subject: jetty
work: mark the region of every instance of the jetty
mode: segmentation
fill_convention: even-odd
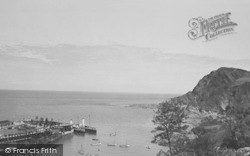
[[[64,123],[57,121],[58,122],[51,120],[50,122],[46,117],[46,120],[36,118],[36,119],[13,121],[13,122],[8,120],[0,121],[0,144],[12,143],[16,143],[29,144],[44,143],[42,144],[52,143],[58,140],[67,135],[78,134],[94,134],[94,136],[97,132],[96,128],[85,125],[83,120],[82,124],[73,124],[73,122],[68,123]]]

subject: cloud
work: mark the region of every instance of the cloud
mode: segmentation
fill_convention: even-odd
[[[139,64],[149,63],[154,64],[154,63],[178,65],[182,66],[183,65],[191,66],[194,65],[202,65],[214,67],[215,66],[236,66],[241,65],[244,67],[250,67],[250,60],[248,59],[235,60],[231,59],[224,59],[213,57],[207,56],[191,55],[184,52],[182,53],[174,53],[157,49],[146,47],[141,47],[121,45],[117,44],[113,45],[103,45],[81,46],[62,44],[53,46],[45,45],[29,45],[7,46],[0,46],[0,54],[33,60],[37,60],[47,64],[57,63],[63,66],[77,66],[89,64],[107,63],[114,64],[118,63]]]
[[[146,91],[155,93],[159,92],[166,93],[183,93],[189,90],[205,75],[212,71],[217,69],[222,66],[240,68],[248,70],[250,67],[250,60],[236,60],[224,59],[207,56],[202,56],[179,53],[174,53],[157,49],[141,47],[121,45],[97,45],[87,46],[65,45],[58,45],[54,46],[48,45],[20,45],[18,46],[0,46],[0,52],[1,60],[6,59],[6,61],[0,61],[0,70],[1,74],[0,81],[0,88],[17,88],[28,89],[61,90],[96,91],[108,91],[113,92],[117,91],[126,92],[142,92]],[[22,58],[23,61],[16,61],[16,58]],[[39,64],[36,62],[42,62],[45,64]],[[46,65],[51,63],[51,67]]]
[[[2,46],[0,49],[0,54],[2,54],[16,57],[29,59],[38,60],[44,63],[51,64],[52,64],[53,61],[46,56],[47,55],[36,51],[35,51],[28,49],[22,46]]]
[[[29,45],[7,46],[0,46],[0,54],[33,60],[37,60],[47,64],[59,63],[60,65],[67,66],[76,66],[89,64],[106,63],[114,64],[117,63],[140,64],[147,63],[154,63],[182,65],[186,65],[190,66],[194,65],[217,66],[236,66],[241,65],[244,67],[250,67],[250,59],[224,59],[213,57],[207,56],[191,55],[184,52],[182,53],[174,53],[157,49],[145,47],[141,47],[121,45],[117,44],[113,45],[102,45],[84,46],[80,46],[64,44],[59,45],[52,46],[44,45]]]

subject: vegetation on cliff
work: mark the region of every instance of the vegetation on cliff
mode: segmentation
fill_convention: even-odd
[[[177,155],[181,153],[182,155],[209,156],[223,155],[223,152],[231,155],[224,151],[232,150],[235,153],[243,148],[250,145],[250,72],[244,70],[232,68],[226,68],[224,67],[212,72],[201,79],[193,90],[184,95],[172,99],[162,103],[157,108],[153,122],[157,125],[156,130],[160,127],[164,127],[169,121],[174,127],[178,126],[177,130],[170,129],[172,132],[171,139],[167,138],[169,130],[166,129],[160,133],[154,130],[155,136],[154,138],[158,137],[158,141],[153,140],[160,145],[167,146],[168,148],[168,155]],[[179,122],[175,125],[175,120],[168,120],[165,116],[177,118]],[[181,127],[185,127],[186,129],[185,133],[181,132]],[[176,111],[171,111],[170,107],[175,107]],[[165,145],[160,143],[166,141]],[[173,148],[178,149],[180,146],[179,150],[173,150]]]

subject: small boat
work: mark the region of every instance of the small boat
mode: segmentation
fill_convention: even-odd
[[[97,143],[91,144],[91,146],[100,146],[101,144],[101,142]]]
[[[99,139],[95,138],[91,139],[94,141],[99,141]]]
[[[119,145],[120,148],[127,148],[131,146],[127,144],[126,144],[122,145]]]
[[[81,148],[78,152],[79,154],[84,155],[84,153],[82,145],[81,144]]]
[[[127,145],[127,141],[126,144],[120,145],[118,146],[121,148],[127,148],[131,146],[128,144]]]
[[[107,144],[107,146],[111,146],[114,147],[118,145],[116,144]]]

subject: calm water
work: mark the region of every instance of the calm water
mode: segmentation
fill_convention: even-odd
[[[64,144],[64,156],[79,156],[78,151],[82,145],[86,154],[99,154],[99,156],[154,156],[161,149],[158,146],[150,143],[153,135],[150,131],[155,127],[152,123],[153,110],[127,107],[125,106],[132,104],[151,104],[158,103],[173,96],[173,95],[129,94],[99,93],[62,92],[28,91],[1,91],[0,93],[0,120],[8,119],[13,120],[25,118],[34,118],[35,116],[53,118],[60,121],[67,122],[71,119],[76,123],[82,119],[80,118],[85,118],[87,123],[97,128],[98,132],[97,136],[88,135],[82,136],[74,135],[68,136],[57,142]],[[118,147],[110,147],[106,145],[109,143],[123,144],[127,143],[131,146],[125,149]],[[90,144],[95,143],[92,139],[97,137],[102,142],[101,146],[91,146]],[[108,134],[115,132],[117,132],[117,136],[113,137]],[[150,146],[150,149],[146,149],[146,146]]]

